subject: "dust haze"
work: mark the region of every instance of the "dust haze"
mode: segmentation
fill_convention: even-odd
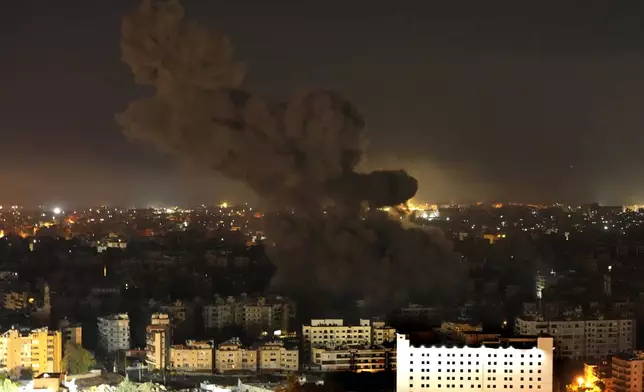
[[[267,251],[278,272],[273,283],[274,289],[300,297],[314,292],[336,297],[364,299],[369,303],[394,307],[412,299],[433,302],[452,299],[461,292],[467,271],[441,232],[405,227],[377,207],[400,205],[415,196],[419,181],[400,168],[363,172],[355,170],[365,159],[365,119],[353,104],[333,91],[297,91],[289,102],[277,102],[244,89],[243,81],[248,67],[235,58],[231,42],[226,36],[184,18],[184,11],[178,1],[160,2],[145,0],[139,8],[124,18],[122,28],[122,60],[131,68],[136,82],[155,88],[155,96],[133,102],[116,118],[128,137],[153,145],[164,152],[180,156],[248,186],[260,199],[266,214],[266,234],[270,241]]]

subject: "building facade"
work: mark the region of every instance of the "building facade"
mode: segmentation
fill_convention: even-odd
[[[386,325],[384,321],[372,321],[372,336],[371,345],[382,345],[390,342],[394,342],[396,338],[396,332],[395,328]]]
[[[310,325],[302,325],[302,351],[305,361],[311,361],[311,351],[312,347],[331,347],[349,345],[360,345],[362,346],[381,345],[395,340],[395,329],[384,324],[384,322],[372,322],[367,319],[361,319],[358,325],[345,325],[343,319],[312,319]]]
[[[197,341],[187,341],[185,345],[174,345],[170,347],[170,365],[171,369],[189,372],[194,371],[211,372],[213,369],[213,356],[214,352],[212,344],[209,342]]]
[[[230,325],[239,325],[241,322],[241,318],[235,316],[240,315],[239,308],[241,305],[235,298],[231,297],[224,299],[217,296],[212,304],[206,305],[203,308],[204,327],[207,329],[220,329]]]
[[[60,321],[59,325],[62,335],[63,343],[63,347],[67,344],[73,344],[78,346],[82,346],[82,325],[75,323],[70,323],[70,321],[66,319]]]
[[[172,318],[173,322],[177,323],[181,323],[186,321],[188,313],[188,308],[183,301],[178,300],[174,302],[169,304],[160,305],[159,309],[166,314],[167,314]]]
[[[256,328],[271,332],[277,330],[288,331],[292,320],[294,319],[296,312],[296,307],[293,301],[287,298],[280,296],[250,298],[246,296],[242,296],[238,298],[229,297],[225,299],[220,297],[215,297],[214,303],[204,306],[203,313],[204,323],[205,329],[220,329],[227,326],[237,325],[247,329]]]
[[[299,367],[299,349],[296,347],[286,347],[282,341],[271,341],[260,345],[257,349],[258,361],[258,368],[262,371],[269,371],[292,372],[298,371]]]
[[[215,362],[216,370],[223,373],[231,371],[248,370],[253,371],[257,371],[257,350],[243,347],[239,339],[234,338],[218,345],[215,354]]]
[[[19,310],[26,309],[29,304],[28,299],[29,301],[29,293],[25,291],[10,291],[5,293],[4,294],[4,308],[8,310]]]
[[[553,388],[553,337],[500,338],[496,341],[484,342],[477,347],[461,346],[446,346],[440,342],[427,342],[410,335],[397,334],[397,358],[396,391],[401,392],[447,391],[496,391],[509,389],[551,392]]]
[[[114,315],[98,318],[98,346],[104,353],[111,354],[115,353],[121,350],[126,350],[130,348],[130,327],[129,316],[126,314],[114,314]]]
[[[163,313],[153,313],[151,316],[150,321],[150,325],[171,325],[171,322],[169,314]]]
[[[352,346],[322,347],[313,347],[312,352],[312,362],[319,366],[320,370],[326,372],[376,372],[396,369],[396,351],[395,347],[374,346],[363,346],[356,345]]]
[[[314,346],[322,346],[348,344],[371,344],[372,336],[372,331],[370,321],[365,319],[360,320],[359,325],[344,325],[343,319],[313,319],[311,325],[302,325],[302,336],[304,345],[309,347]]]
[[[631,353],[623,353],[613,356],[611,360],[611,375],[612,381],[607,389],[610,392],[637,392],[644,390],[644,352],[639,351]]]
[[[445,335],[458,336],[464,333],[475,332],[482,332],[482,325],[477,323],[463,322],[442,322],[440,328],[440,333]]]
[[[632,319],[583,319],[579,318],[569,319],[544,320],[537,317],[518,317],[515,323],[515,334],[532,336],[542,334],[553,335],[556,349],[555,353],[557,357],[578,360],[599,359],[622,352],[631,352],[635,347],[636,320]]]
[[[61,372],[62,359],[62,335],[60,331],[51,331],[45,328],[31,330],[25,329],[19,330],[13,328],[0,335],[0,372],[5,372],[14,375],[20,375],[21,370],[26,369],[31,369],[35,375],[46,373],[57,373]]]
[[[166,369],[168,366],[169,351],[172,340],[171,335],[171,328],[169,316],[166,314],[156,313],[151,315],[151,322],[146,328],[146,363],[149,369],[153,370]]]

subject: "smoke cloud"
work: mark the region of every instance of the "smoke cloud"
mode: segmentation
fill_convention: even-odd
[[[441,300],[458,292],[467,271],[440,231],[403,227],[402,222],[375,208],[402,204],[415,195],[419,182],[402,170],[359,173],[355,169],[364,158],[364,119],[351,103],[332,91],[299,92],[287,103],[273,102],[244,89],[242,83],[247,67],[234,59],[232,46],[227,37],[185,20],[183,10],[178,1],[157,2],[145,0],[137,10],[124,18],[122,29],[122,60],[129,65],[138,83],[155,87],[156,95],[130,104],[116,119],[129,137],[154,145],[163,151],[183,156],[208,167],[231,179],[245,183],[260,197],[269,210],[266,216],[266,232],[273,245],[268,247],[269,257],[277,265],[276,288],[296,294],[315,291],[382,302],[392,306],[411,300]]]

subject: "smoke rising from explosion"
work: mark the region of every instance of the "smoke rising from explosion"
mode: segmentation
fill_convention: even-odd
[[[227,38],[196,23],[185,21],[182,6],[176,1],[156,2],[145,0],[139,9],[124,18],[122,29],[122,60],[130,66],[138,83],[153,86],[157,92],[154,97],[133,102],[116,118],[128,136],[154,145],[163,151],[187,157],[249,186],[270,209],[266,215],[266,234],[276,245],[268,247],[269,257],[277,265],[276,288],[293,293],[321,291],[341,296],[353,296],[394,305],[410,299],[444,299],[458,291],[465,272],[459,258],[439,231],[406,228],[376,207],[399,205],[413,197],[418,187],[418,182],[404,171],[377,171],[361,174],[354,170],[364,156],[364,120],[352,104],[333,92],[323,91],[297,94],[287,103],[272,102],[242,88],[246,67],[234,59],[232,46]]]

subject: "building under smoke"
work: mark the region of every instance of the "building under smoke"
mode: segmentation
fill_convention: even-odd
[[[418,182],[402,170],[359,173],[354,170],[364,157],[364,120],[355,107],[336,93],[325,91],[298,93],[288,102],[274,102],[242,88],[246,67],[234,58],[232,46],[227,38],[196,23],[184,20],[183,9],[177,1],[154,2],[145,0],[138,9],[124,18],[122,30],[122,59],[130,66],[137,82],[155,88],[156,95],[133,102],[116,119],[129,137],[152,144],[163,151],[179,155],[213,169],[231,179],[243,182],[259,196],[269,212],[266,217],[266,233],[271,242],[268,252],[278,271],[274,282],[280,289],[298,294],[321,293],[353,296],[392,305],[411,299],[423,300],[452,298],[463,289],[466,276],[460,257],[454,254],[441,232],[406,226],[376,208],[404,203],[416,194]]]

